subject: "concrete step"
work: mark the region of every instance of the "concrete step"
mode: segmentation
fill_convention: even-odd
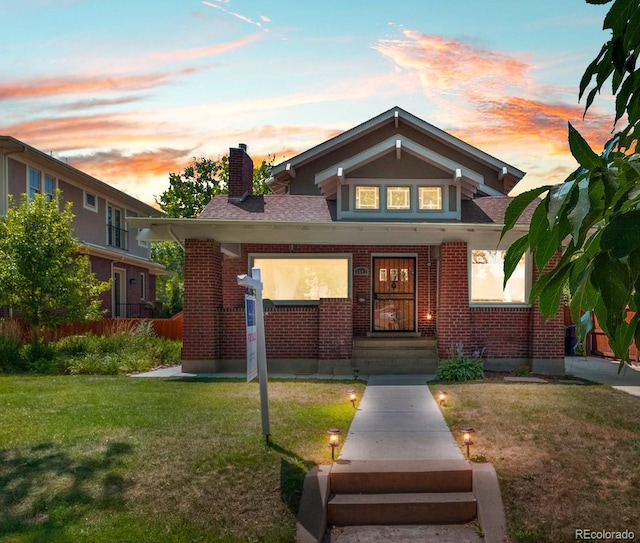
[[[358,369],[361,375],[409,375],[413,374],[420,375],[435,375],[437,371],[437,364],[410,365],[394,364],[390,363],[384,364],[377,364],[364,366],[354,363],[353,368]]]
[[[382,348],[405,349],[414,349],[435,348],[437,347],[437,343],[436,339],[423,337],[413,338],[400,338],[384,337],[380,338],[356,337],[354,340],[354,348]]]
[[[330,497],[328,504],[328,520],[330,524],[341,526],[354,525],[397,525],[420,524],[458,524],[468,522],[474,519],[477,511],[476,500],[472,492],[462,492],[458,493],[407,493],[385,494],[337,494]]]
[[[427,358],[437,358],[437,350],[433,348],[407,349],[385,348],[355,348],[352,356],[359,359],[380,358],[414,358],[418,357]]]
[[[373,461],[352,461],[348,463],[338,463],[333,464],[330,475],[331,492],[335,494],[343,493],[348,494],[371,493],[391,494],[400,493],[425,493],[468,492],[472,491],[472,468],[466,460],[441,460]]]

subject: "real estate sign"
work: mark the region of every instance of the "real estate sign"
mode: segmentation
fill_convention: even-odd
[[[253,295],[245,295],[246,330],[247,371],[247,382],[251,381],[258,376],[258,337],[256,319],[256,297]]]

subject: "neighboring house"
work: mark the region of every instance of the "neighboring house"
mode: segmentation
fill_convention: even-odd
[[[10,195],[17,204],[23,194],[32,195],[38,193],[53,196],[57,188],[62,192],[61,209],[67,201],[73,202],[74,232],[84,251],[89,255],[92,272],[102,281],[112,279],[112,290],[103,295],[103,306],[109,317],[152,317],[155,301],[155,277],[165,272],[162,265],[150,261],[150,248],[148,242],[136,240],[137,230],[128,229],[128,218],[135,216],[161,216],[160,211],[57,159],[10,136],[0,136],[0,215],[6,214]]]
[[[243,369],[245,352],[244,289],[237,286],[236,275],[248,273],[253,265],[261,269],[265,298],[270,299],[265,320],[268,362],[271,369],[300,373],[403,372],[432,373],[454,344],[462,344],[465,352],[481,351],[489,368],[510,368],[527,362],[538,372],[564,373],[564,334],[562,314],[545,323],[537,306],[527,303],[531,282],[536,273],[528,254],[503,290],[502,255],[507,246],[527,231],[527,224],[519,224],[498,244],[509,193],[525,173],[396,107],[273,168],[270,183],[274,195],[252,196],[251,181],[252,162],[243,144],[230,150],[230,195],[215,196],[198,219],[132,219],[132,224],[145,229],[143,239],[174,239],[180,241],[186,249],[183,352],[184,371],[237,371]]]

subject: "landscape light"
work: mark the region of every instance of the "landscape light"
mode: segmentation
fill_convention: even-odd
[[[348,391],[349,399],[351,402],[354,408],[355,408],[356,394],[356,393],[355,389],[349,389]]]
[[[330,428],[327,432],[329,439],[328,446],[331,447],[332,461],[335,459],[335,449],[339,444],[339,440],[340,430],[337,428]]]
[[[354,380],[358,380],[359,373],[359,369],[354,369],[353,372]]]
[[[448,392],[444,390],[440,390],[438,394],[439,402],[440,406],[446,405],[445,404],[446,400],[448,396]]]
[[[474,433],[474,429],[470,427],[466,427],[461,430],[463,434],[463,443],[465,444],[467,452],[467,458],[469,458],[469,451],[470,445],[474,444],[473,443],[472,438],[472,434]]]

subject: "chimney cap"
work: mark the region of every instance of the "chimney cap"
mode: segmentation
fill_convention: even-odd
[[[243,143],[239,143],[237,147],[245,152],[247,151],[247,144]]]

